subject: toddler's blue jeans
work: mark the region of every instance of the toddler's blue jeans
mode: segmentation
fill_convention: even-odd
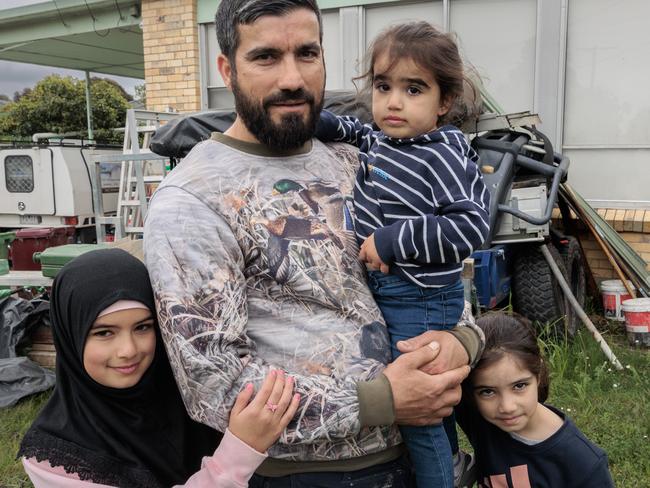
[[[459,322],[464,306],[464,293],[461,281],[439,288],[422,288],[396,275],[387,275],[377,271],[370,271],[368,275],[368,284],[387,324],[390,336],[392,356],[393,360],[401,354],[396,347],[396,342],[417,336],[428,330],[445,330],[453,328]],[[399,426],[404,441],[408,448],[416,478],[418,488],[428,487],[453,488],[454,480],[452,454],[458,451],[458,443],[453,415],[444,420],[444,425],[420,426]]]

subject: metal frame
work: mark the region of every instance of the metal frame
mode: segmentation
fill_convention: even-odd
[[[343,89],[355,89],[352,79],[357,75],[357,67],[361,61],[365,53],[365,9],[361,6],[339,8],[339,26],[340,34],[339,55],[342,65],[340,85]]]
[[[201,101],[201,110],[209,110],[209,102],[208,91],[210,87],[208,85],[208,78],[209,60],[207,59],[208,53],[207,45],[208,46],[207,32],[208,26],[205,24],[198,24],[199,58],[200,81],[201,85],[200,93]]]

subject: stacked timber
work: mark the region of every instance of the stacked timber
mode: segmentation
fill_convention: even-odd
[[[31,350],[28,352],[27,356],[32,360],[44,367],[54,369],[56,361],[56,353],[54,345],[50,326],[48,324],[40,323],[30,336],[32,344]]]

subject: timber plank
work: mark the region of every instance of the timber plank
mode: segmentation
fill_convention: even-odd
[[[625,213],[623,226],[625,232],[629,232],[633,231],[635,210],[633,209],[629,209],[625,211]]]
[[[623,232],[624,230],[625,212],[627,212],[623,209],[620,209],[615,211],[614,224],[614,229],[618,232]]]
[[[635,212],[634,219],[633,231],[636,232],[643,232],[643,221],[646,210],[641,209],[637,209]]]

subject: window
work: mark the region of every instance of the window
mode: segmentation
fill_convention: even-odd
[[[7,156],[5,159],[5,177],[7,190],[12,193],[31,193],[34,189],[34,185],[33,162],[31,156],[21,155],[16,156]]]

